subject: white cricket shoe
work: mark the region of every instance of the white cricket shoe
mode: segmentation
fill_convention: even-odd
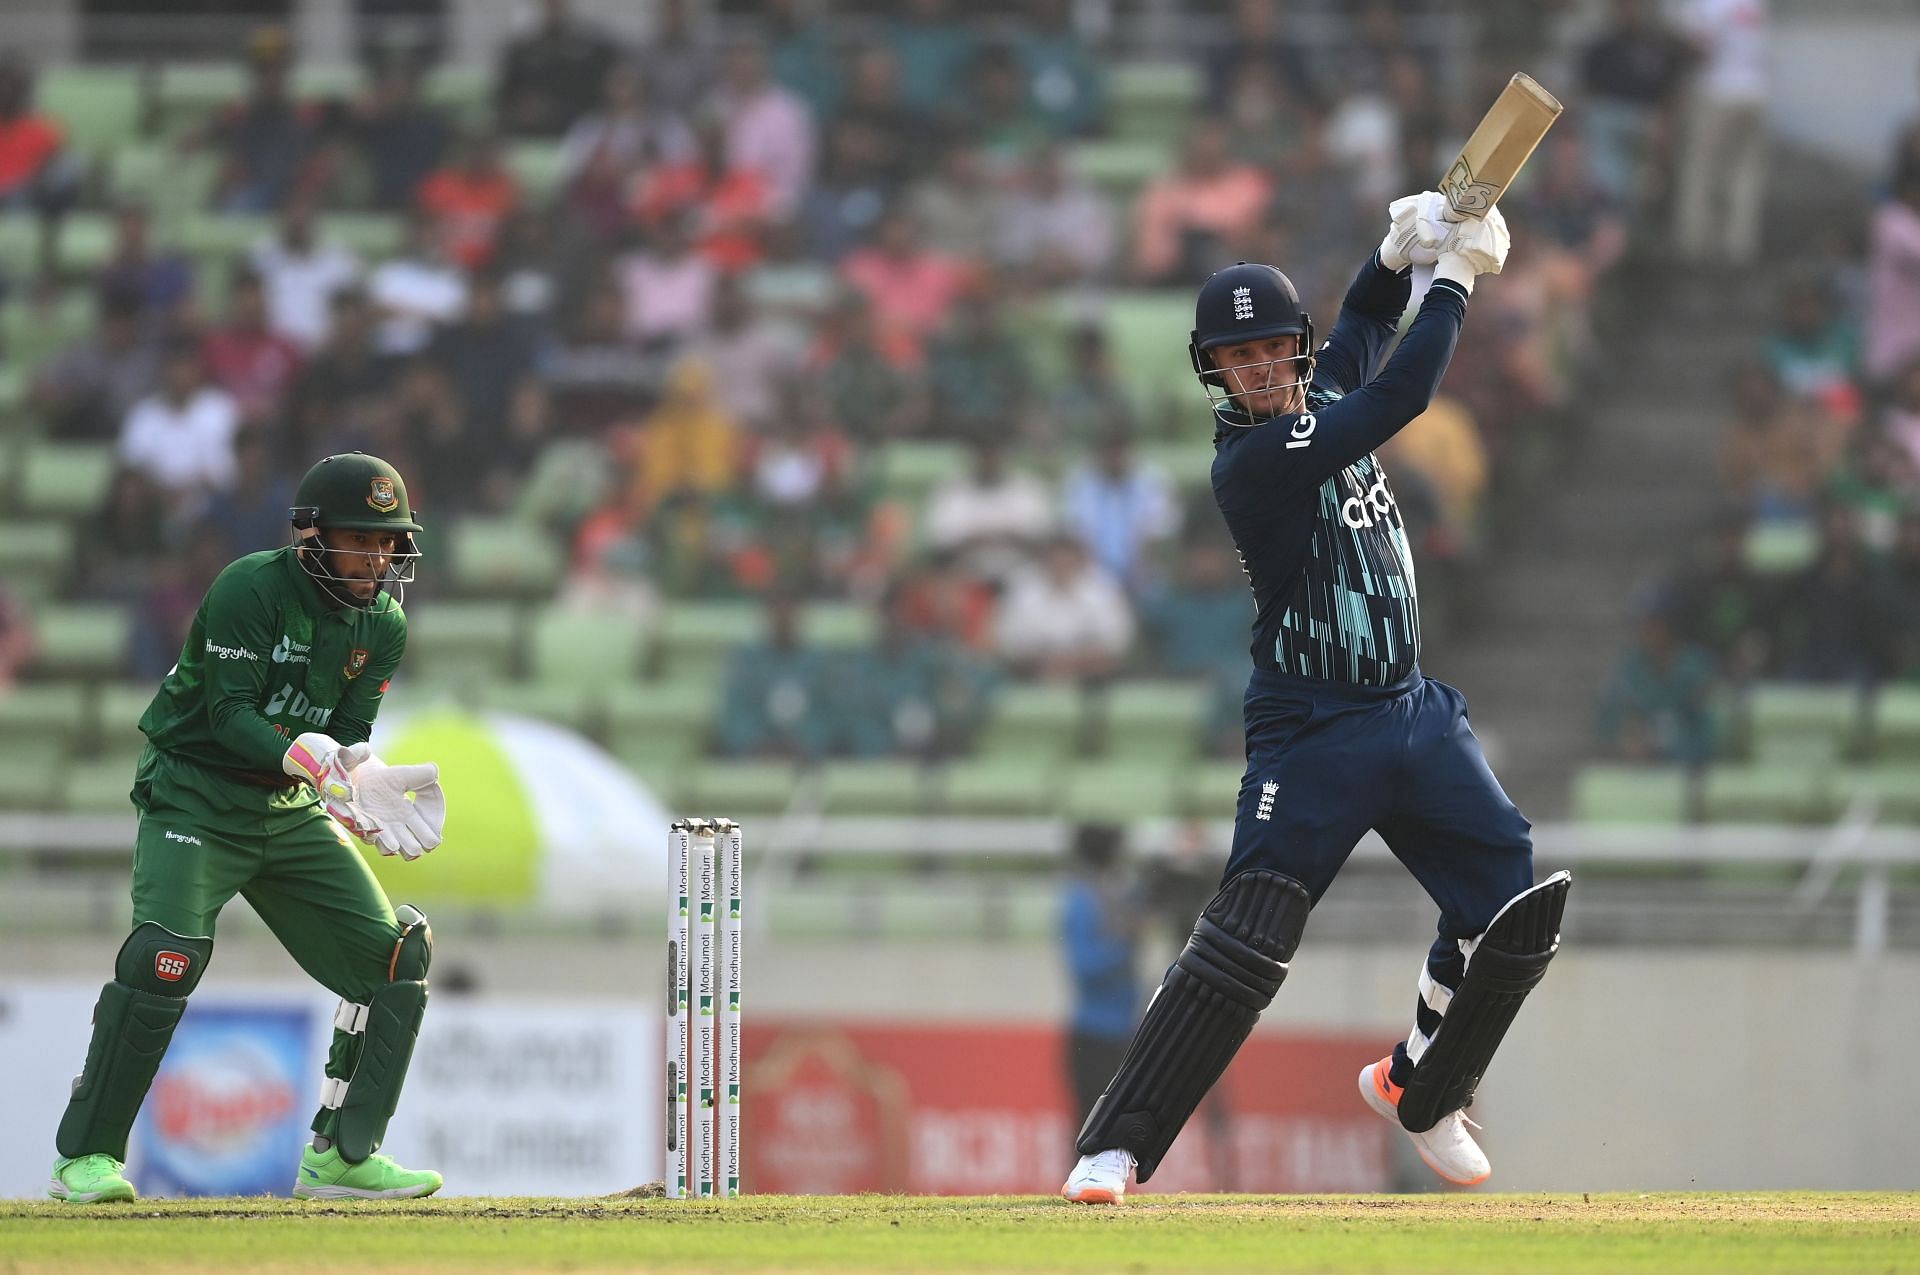
[[[1423,1133],[1407,1132],[1422,1160],[1442,1178],[1457,1186],[1475,1186],[1487,1180],[1491,1173],[1490,1162],[1469,1131],[1478,1127],[1461,1110],[1446,1115],[1431,1129]],[[1390,1080],[1391,1054],[1361,1070],[1358,1081],[1360,1093],[1370,1108],[1400,1128],[1397,1107],[1403,1090]]]
[[[1062,1188],[1062,1197],[1068,1201],[1087,1204],[1123,1204],[1128,1180],[1136,1164],[1135,1156],[1122,1149],[1111,1149],[1081,1158]]]

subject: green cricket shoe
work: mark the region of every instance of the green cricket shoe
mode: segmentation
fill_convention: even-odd
[[[135,1200],[135,1188],[124,1175],[124,1163],[106,1154],[99,1153],[76,1157],[63,1157],[55,1161],[49,1186],[50,1197],[72,1203],[92,1203]]]
[[[357,1164],[345,1161],[335,1146],[321,1153],[309,1144],[304,1151],[293,1194],[297,1198],[320,1199],[360,1198],[365,1199],[405,1199],[429,1196],[443,1185],[442,1175],[435,1171],[405,1169],[388,1156],[376,1154]]]

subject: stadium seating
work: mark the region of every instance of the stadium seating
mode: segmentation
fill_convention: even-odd
[[[38,601],[51,597],[65,584],[73,564],[75,537],[73,525],[65,521],[37,520],[33,521],[0,521],[0,579],[25,600]]]
[[[1602,764],[1586,764],[1575,774],[1572,791],[1572,816],[1578,823],[1672,825],[1688,820],[1691,800],[1689,775],[1681,768]]]
[[[103,677],[118,674],[124,666],[132,628],[130,616],[122,606],[93,603],[62,604],[54,603],[37,608],[34,616],[39,645],[30,667],[38,676],[74,676]]]
[[[103,444],[34,442],[27,444],[20,466],[15,491],[16,512],[30,516],[45,515],[75,520],[91,515],[102,506],[113,477],[114,459],[111,446]]]
[[[439,681],[466,678],[502,679],[512,676],[518,667],[523,636],[523,612],[511,602],[439,600],[408,610],[407,668]]]

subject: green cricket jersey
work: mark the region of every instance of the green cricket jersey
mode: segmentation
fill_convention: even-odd
[[[384,594],[370,611],[337,605],[304,571],[291,547],[246,555],[221,571],[199,608],[179,660],[138,724],[156,750],[216,770],[258,772],[264,777],[282,776],[282,758],[295,735],[317,730],[346,745],[368,739],[380,703],[406,646],[406,620],[399,604]]]

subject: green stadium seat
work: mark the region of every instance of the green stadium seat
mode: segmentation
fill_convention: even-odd
[[[1218,819],[1230,818],[1235,809],[1241,784],[1247,768],[1244,761],[1207,760],[1187,766],[1176,772],[1174,780],[1179,814],[1187,817]]]
[[[642,619],[631,615],[552,606],[539,612],[530,629],[529,674],[537,682],[602,690],[639,677],[646,632]]]
[[[1055,760],[1079,751],[1085,735],[1087,699],[1079,687],[1068,683],[1009,684],[998,691],[977,751],[981,757],[1042,759]]]
[[[73,212],[62,219],[56,242],[57,269],[61,277],[73,280],[85,280],[97,275],[110,256],[116,232],[111,215],[94,212]]]
[[[96,156],[109,153],[137,138],[142,113],[140,70],[131,66],[62,65],[50,67],[42,73],[35,88],[38,109],[59,122],[70,143]]]
[[[1058,813],[1071,820],[1086,822],[1121,822],[1174,815],[1177,806],[1172,773],[1163,764],[1106,762],[1077,765],[1067,776],[1057,803]]]
[[[293,94],[297,99],[348,98],[360,92],[364,87],[366,78],[360,66],[350,63],[302,66],[296,67],[292,80]]]
[[[171,243],[194,217],[203,215],[210,202],[220,173],[221,157],[210,151],[181,152],[168,143],[145,143],[121,147],[113,156],[108,178],[114,197],[123,200],[138,200],[150,206],[157,224]]]
[[[1145,291],[1114,294],[1104,309],[1112,360],[1135,403],[1140,407],[1143,421],[1160,421],[1183,438],[1190,437],[1191,413],[1175,410],[1181,405],[1194,406],[1204,402],[1185,347],[1192,320],[1192,298],[1186,291]]]
[[[116,676],[123,671],[131,633],[131,621],[125,607],[102,604],[56,604],[37,608],[32,617],[38,637],[38,649],[30,667],[40,675],[99,677]]]
[[[1113,200],[1120,203],[1129,203],[1145,184],[1174,168],[1177,150],[1171,139],[1156,137],[1141,139],[1118,137],[1113,139],[1079,142],[1072,150],[1070,164],[1072,171],[1081,178],[1098,186]]]
[[[169,61],[163,64],[157,91],[163,126],[169,133],[177,133],[201,120],[223,105],[238,101],[247,92],[246,70],[237,62],[194,63]]]
[[[801,640],[809,646],[846,648],[870,645],[875,639],[879,627],[873,607],[861,604],[815,602],[809,605],[802,611],[800,622]]]
[[[137,725],[159,689],[157,683],[142,681],[109,681],[96,684],[92,707],[92,727],[88,744],[97,756],[128,760],[138,756],[145,746],[145,739]]]
[[[1006,757],[988,756],[957,761],[947,768],[941,788],[941,801],[948,814],[974,816],[1036,816],[1046,813],[1055,794],[1056,776],[1054,768],[1020,756]]]
[[[461,66],[441,65],[431,72],[424,87],[423,96],[428,101],[461,116],[469,122],[480,122],[490,109],[494,84],[493,68],[489,66]]]
[[[513,175],[519,186],[522,200],[533,204],[544,203],[557,187],[562,173],[563,149],[555,142],[514,142],[504,146],[504,165]]]
[[[532,682],[483,681],[469,684],[466,698],[481,709],[539,719],[577,731],[585,731],[594,713],[593,694],[586,686]]]
[[[0,269],[10,276],[18,278],[29,278],[36,274],[42,236],[41,224],[37,218],[22,212],[0,213]]]
[[[706,752],[718,703],[718,690],[709,680],[669,679],[656,682],[628,682],[609,686],[596,696],[600,714],[599,729],[610,751],[641,774],[674,769]]]
[[[1831,761],[1856,752],[1864,735],[1865,705],[1861,693],[1852,688],[1764,682],[1750,689],[1744,705],[1750,754],[1759,760],[1816,762]]]
[[[967,447],[950,442],[897,441],[886,444],[882,450],[880,481],[882,493],[889,498],[903,501],[917,507],[923,504],[928,494],[943,481],[968,474],[970,463]]]
[[[76,813],[95,814],[133,813],[130,794],[134,778],[134,767],[123,758],[70,762],[65,775],[65,809]]]
[[[1211,476],[1215,452],[1210,438],[1203,435],[1181,441],[1145,442],[1134,449],[1141,464],[1158,468],[1184,492],[1203,492],[1211,490]]]
[[[452,680],[468,677],[483,679],[505,679],[514,675],[522,634],[522,612],[515,604],[505,602],[438,600],[409,610],[407,664],[435,679]]]
[[[264,215],[249,215],[201,213],[187,217],[180,226],[177,238],[180,250],[199,260],[203,270],[222,270],[229,263],[246,255],[255,244],[273,232],[273,219]]]
[[[403,245],[405,234],[405,221],[400,215],[380,213],[330,213],[320,219],[318,233],[323,240],[330,240],[359,256],[364,263],[378,262],[395,255]]]
[[[32,442],[27,447],[17,476],[15,513],[28,516],[49,516],[77,519],[96,513],[103,505],[116,467],[112,447],[107,444]]]
[[[1200,730],[1211,703],[1211,688],[1202,682],[1142,680],[1116,683],[1106,693],[1103,736],[1105,757],[1177,762],[1192,758],[1197,751]]]
[[[0,691],[0,738],[15,745],[37,742],[44,746],[63,750],[87,733],[89,717],[85,686],[73,682],[22,683]]]
[[[1883,688],[1873,701],[1871,710],[1872,756],[1882,762],[1891,759],[1920,760],[1920,686],[1894,686]]]
[[[61,750],[26,741],[10,740],[0,744],[0,809],[25,810],[59,809],[64,802],[64,788],[69,762]]]
[[[1691,778],[1683,768],[1592,763],[1582,766],[1573,779],[1572,816],[1576,822],[1594,824],[1635,824],[1659,826],[1677,825],[1689,820]]]
[[[28,599],[37,600],[50,597],[61,589],[71,574],[75,537],[74,525],[70,522],[41,520],[28,522],[0,521],[0,578],[15,592]],[[4,481],[0,481],[0,491],[5,491]]]
[[[491,596],[508,595],[549,597],[562,581],[566,561],[561,545],[542,527],[510,518],[467,517],[454,526],[450,539],[450,575],[452,587],[461,594]]]
[[[1746,563],[1752,571],[1762,574],[1777,575],[1799,570],[1811,565],[1818,553],[1818,530],[1809,522],[1773,522],[1756,524],[1748,534],[1745,549]]]
[[[826,813],[836,816],[901,816],[923,814],[931,807],[932,780],[928,768],[913,761],[887,759],[837,761],[826,764],[820,773]]]
[[[97,303],[93,292],[87,288],[70,286],[63,289],[51,305],[33,306],[17,301],[0,309],[0,344],[9,363],[23,371],[34,368],[96,330]]]
[[[577,524],[597,508],[609,484],[610,469],[606,449],[598,443],[582,440],[559,440],[542,446],[530,474],[515,494],[512,512],[516,518],[546,526]]]
[[[755,601],[675,602],[665,610],[656,634],[656,663],[663,664],[667,676],[676,679],[691,677],[702,680],[716,680],[737,647],[761,641],[765,631],[764,607]]]
[[[1803,823],[1821,821],[1832,814],[1832,800],[1825,770],[1798,764],[1754,763],[1746,765],[1714,765],[1707,770],[1701,794],[1701,813],[1708,822],[1765,823]]]
[[[739,818],[744,815],[780,814],[790,808],[800,779],[793,764],[779,761],[732,761],[708,760],[692,766],[679,777],[675,793],[682,808],[677,813],[707,817]]]
[[[1846,804],[1863,797],[1875,802],[1877,822],[1885,823],[1920,824],[1920,767],[1905,763],[1900,764],[1842,768],[1833,773],[1833,790],[1838,800]]]
[[[1198,104],[1204,92],[1204,82],[1199,67],[1188,61],[1122,61],[1113,66],[1108,83],[1109,100],[1115,107],[1140,106],[1156,109],[1187,110]]]

